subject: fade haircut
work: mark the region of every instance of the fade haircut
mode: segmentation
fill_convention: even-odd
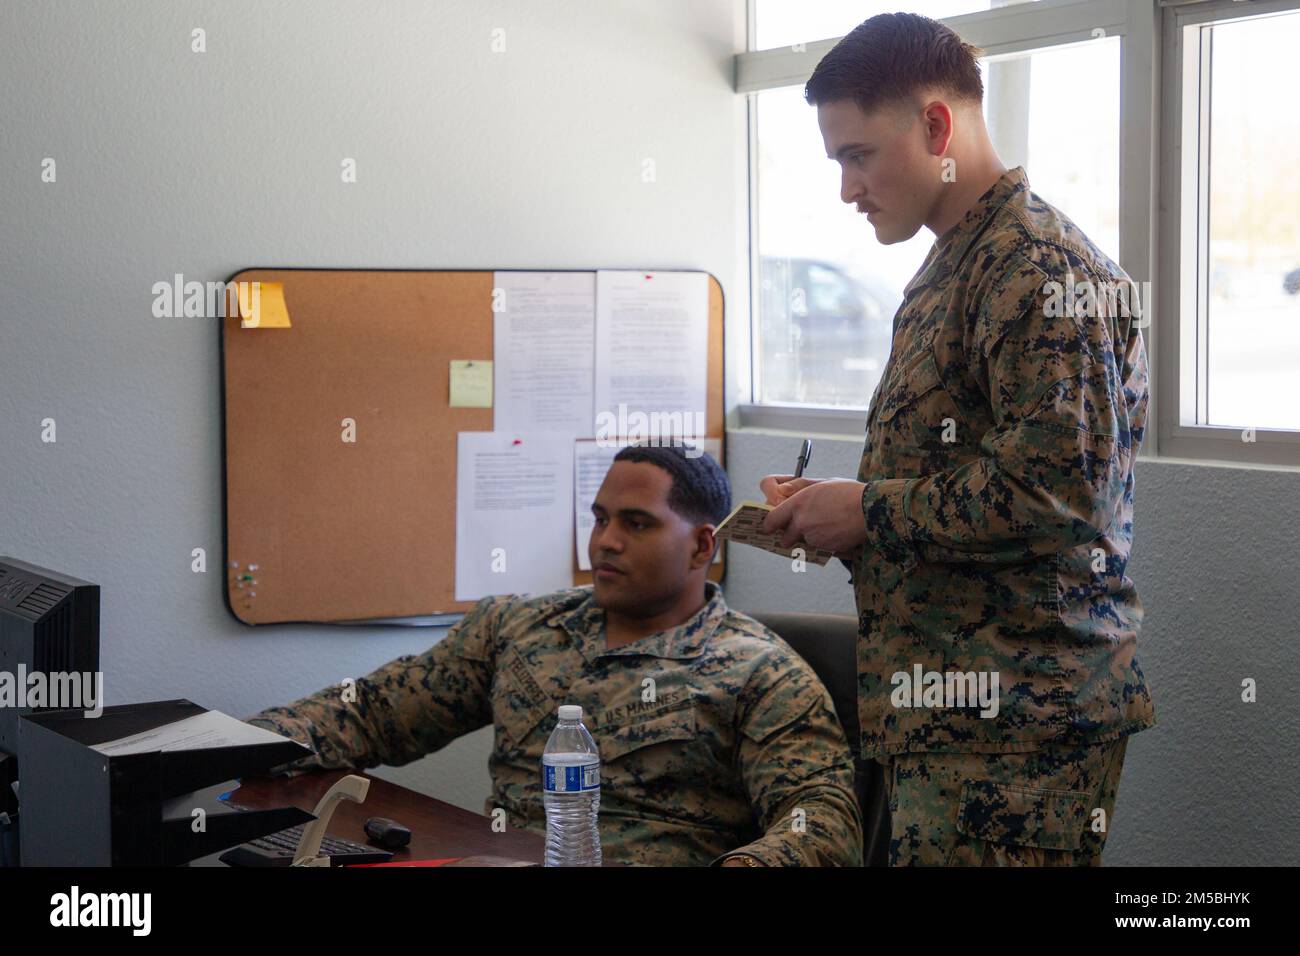
[[[731,511],[731,491],[727,474],[710,455],[693,451],[694,457],[687,455],[688,449],[680,445],[631,445],[619,451],[613,461],[649,462],[667,471],[672,479],[672,485],[666,502],[672,510],[693,523],[719,524]]]
[[[809,106],[851,100],[865,113],[915,100],[924,90],[941,90],[956,99],[982,104],[984,88],[977,61],[982,51],[963,40],[948,26],[921,15],[908,13],[886,13],[867,19],[844,37],[821,59],[805,87],[804,96]]]

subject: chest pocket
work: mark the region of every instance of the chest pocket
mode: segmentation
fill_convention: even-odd
[[[508,746],[517,747],[546,717],[555,715],[557,705],[545,691],[526,659],[515,646],[510,646],[502,655],[498,663],[492,691],[493,714],[498,733]]]
[[[695,701],[688,697],[684,702],[660,713],[596,728],[593,734],[598,744],[602,761],[609,775],[628,774],[640,784],[654,778],[676,775],[689,764],[688,745],[696,739],[698,730]]]
[[[877,456],[876,464],[885,471],[869,477],[906,477],[908,467],[919,468],[930,455],[949,456],[960,441],[958,412],[953,400],[947,393],[932,350],[927,347],[891,378],[890,384],[879,396],[879,406],[874,417],[874,427],[869,429],[871,445]],[[943,441],[946,433],[950,440]]]
[[[909,360],[909,364],[894,374],[878,399],[879,405],[877,420],[883,423],[892,420],[904,409],[912,405],[943,384],[932,349],[926,348]]]

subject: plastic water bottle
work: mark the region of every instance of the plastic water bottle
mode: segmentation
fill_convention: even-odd
[[[600,757],[595,741],[582,723],[582,707],[574,705],[563,705],[558,708],[559,721],[548,741],[542,758],[543,798],[547,821],[547,833],[544,866],[600,866],[602,861],[598,827],[598,813],[600,797]]]

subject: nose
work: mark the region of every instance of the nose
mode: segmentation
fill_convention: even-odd
[[[841,197],[842,201],[847,204],[855,205],[860,201],[862,192],[861,183],[854,179],[850,170],[846,168],[842,171]]]
[[[614,527],[614,523],[609,521],[603,529],[599,524],[593,528],[590,550],[593,557],[598,561],[601,554],[621,554],[624,548],[624,542],[622,536]]]

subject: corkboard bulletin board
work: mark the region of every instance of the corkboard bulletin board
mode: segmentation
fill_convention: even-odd
[[[291,328],[241,328],[238,314],[222,319],[223,414],[226,600],[228,608],[242,623],[338,622],[461,613],[474,603],[454,600],[455,508],[457,432],[493,430],[493,409],[449,407],[449,361],[493,358],[492,271],[395,271],[247,269],[227,282],[282,282]],[[717,279],[710,275],[706,437],[724,438],[723,293]],[[341,441],[344,418],[355,420],[355,443]],[[575,584],[591,583],[572,555]],[[710,570],[710,579],[722,579],[726,556]]]

